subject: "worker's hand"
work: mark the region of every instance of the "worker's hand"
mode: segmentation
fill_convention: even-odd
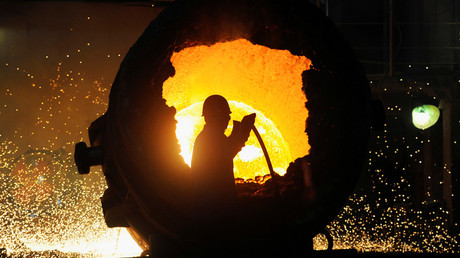
[[[242,123],[244,127],[248,126],[248,127],[252,128],[253,124],[254,126],[255,121],[256,113],[252,113],[252,114],[247,115],[243,117],[242,122]]]
[[[254,126],[256,114],[255,113],[251,113],[253,114],[247,115],[244,117],[243,117],[240,128],[241,128],[240,132],[240,136],[244,139],[244,142],[246,142],[252,129]]]

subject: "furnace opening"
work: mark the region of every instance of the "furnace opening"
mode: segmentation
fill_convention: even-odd
[[[204,124],[201,115],[202,102],[210,95],[217,94],[224,96],[230,103],[232,111],[232,119],[239,120],[245,115],[253,112],[257,113],[256,124],[263,137],[276,172],[283,176],[289,164],[293,159],[307,155],[310,149],[305,131],[308,111],[305,107],[306,98],[302,88],[302,73],[310,68],[311,61],[305,57],[292,55],[288,50],[278,50],[259,45],[255,45],[244,39],[239,39],[233,41],[216,43],[210,46],[197,46],[186,48],[178,52],[174,52],[171,58],[171,62],[175,69],[175,75],[167,79],[163,85],[163,97],[166,101],[167,105],[175,107],[177,111],[176,118],[178,122],[176,133],[181,147],[181,154],[188,163],[190,159],[194,140]],[[265,162],[262,151],[254,136],[250,137],[246,146],[235,160],[235,177],[248,179],[269,174]]]
[[[287,143],[273,122],[260,112],[243,103],[235,101],[229,101],[230,108],[232,112],[231,116],[233,120],[241,121],[244,116],[251,113],[257,113],[257,117],[255,125],[265,142],[267,150],[271,155],[271,160],[274,169],[279,175],[284,175],[291,159],[291,153]],[[176,132],[181,148],[181,155],[186,163],[190,166],[191,162],[193,146],[196,138],[204,126],[204,120],[201,115],[203,102],[200,102],[183,109],[176,114],[177,126]],[[252,179],[257,176],[262,176],[270,174],[261,148],[254,134],[251,134],[245,146],[234,159],[234,170],[235,178]],[[228,137],[232,130],[232,125],[231,121],[225,133]]]

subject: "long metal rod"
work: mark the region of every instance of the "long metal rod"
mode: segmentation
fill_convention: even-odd
[[[257,138],[260,145],[263,151],[269,169],[273,184],[275,188],[275,191],[278,196],[280,196],[278,183],[275,177],[275,173],[267,150],[262,138],[260,134],[255,126],[253,126],[252,129]]]

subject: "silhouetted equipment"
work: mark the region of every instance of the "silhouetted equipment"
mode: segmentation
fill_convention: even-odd
[[[74,157],[78,170],[79,174],[88,174],[91,166],[99,165],[103,164],[101,147],[87,147],[86,143],[82,142],[76,144],[75,149]]]
[[[112,86],[107,113],[92,124],[89,131],[92,148],[100,147],[102,158],[96,158],[81,145],[84,161],[79,162],[84,173],[90,165],[101,162],[108,188],[102,199],[105,219],[109,226],[127,226],[144,249],[149,249],[149,240],[164,247],[151,250],[167,250],[170,256],[193,253],[203,244],[207,247],[223,245],[232,254],[256,252],[255,256],[307,252],[312,250],[312,238],[326,227],[342,209],[355,186],[367,154],[367,146],[373,112],[368,82],[351,48],[334,25],[321,10],[303,0],[211,0],[179,0],[163,10],[129,51],[121,65]],[[225,225],[216,225],[215,236],[219,243],[197,243],[190,214],[189,169],[179,154],[180,150],[175,133],[176,125],[175,108],[168,106],[162,96],[162,88],[165,80],[175,74],[170,60],[173,53],[194,46],[206,46],[242,38],[272,49],[289,50],[293,55],[304,56],[312,61],[312,67],[302,73],[303,89],[299,94],[305,94],[308,100],[305,105],[308,112],[305,131],[309,137],[310,153],[293,161],[283,177],[275,175],[279,181],[280,197],[270,195],[269,191],[260,198],[247,198],[242,201],[242,216]],[[272,180],[265,182],[268,188]],[[270,92],[259,92],[261,96]]]

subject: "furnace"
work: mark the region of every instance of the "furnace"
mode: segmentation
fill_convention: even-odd
[[[225,96],[230,100],[233,119],[240,120],[244,115],[253,112],[257,113],[257,125],[259,130],[263,135],[271,155],[274,168],[280,175],[284,175],[289,164],[293,159],[307,155],[310,148],[305,130],[308,111],[305,107],[306,97],[302,90],[302,73],[310,67],[311,61],[305,57],[292,55],[288,50],[275,50],[259,45],[255,45],[244,39],[217,43],[211,46],[199,46],[188,48],[174,53],[171,58],[172,64],[176,70],[175,75],[165,80],[163,88],[163,97],[167,100],[166,104],[177,109],[176,119],[178,123],[177,133],[181,144],[181,153],[188,164],[191,156],[191,152],[194,140],[197,134],[202,129],[201,106],[197,103],[202,103],[207,96],[214,94]],[[249,178],[269,174],[260,147],[253,135],[242,152],[236,159],[236,177]]]
[[[251,112],[258,113],[256,126],[267,144],[277,174],[271,179],[266,178],[267,170],[259,147],[253,139],[237,159],[236,172],[237,182],[249,188],[248,181],[259,185],[258,195],[244,195],[254,204],[242,224],[247,225],[244,231],[220,231],[218,236],[246,243],[252,242],[265,245],[267,253],[277,246],[269,243],[277,242],[288,243],[309,241],[330,223],[342,207],[356,184],[366,155],[371,116],[370,91],[364,74],[352,50],[332,23],[320,10],[302,0],[232,0],[212,1],[208,0],[182,1],[178,0],[159,15],[149,26],[130,50],[121,65],[111,90],[108,111],[89,127],[91,149],[82,144],[77,145],[76,159],[81,173],[87,173],[91,165],[101,164],[109,187],[102,199],[105,218],[108,225],[128,227],[144,249],[149,250],[149,241],[154,235],[169,252],[168,243],[178,247],[174,251],[187,253],[196,241],[190,229],[193,224],[189,213],[188,164],[194,139],[203,123],[200,116],[201,104],[207,96],[214,94],[224,95],[229,101],[236,120]],[[273,184],[276,180],[278,194],[273,194]]]

